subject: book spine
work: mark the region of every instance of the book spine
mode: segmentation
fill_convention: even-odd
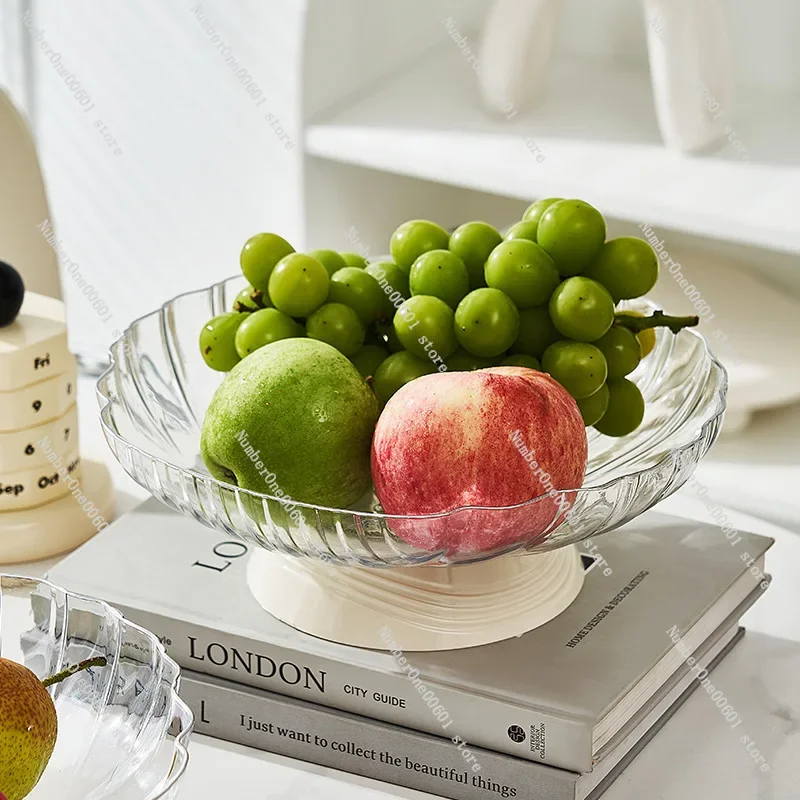
[[[400,672],[389,674],[275,646],[223,633],[203,626],[116,604],[126,617],[155,633],[165,646],[170,656],[184,669],[323,705],[441,737],[465,749],[476,746],[531,761],[581,773],[590,771],[592,766],[591,726],[589,720],[564,717],[511,704],[426,681],[420,675],[413,679]],[[413,669],[412,652],[406,659]]]
[[[475,748],[476,763],[467,763],[459,749],[448,741],[266,692],[243,689],[222,681],[194,679],[189,672],[182,681],[181,695],[195,714],[195,731],[201,734],[363,776],[457,800],[485,800],[492,797],[528,800],[575,800],[578,775]]]

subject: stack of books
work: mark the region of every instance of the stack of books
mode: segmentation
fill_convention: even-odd
[[[134,621],[155,632],[184,671],[181,694],[193,709],[198,733],[456,799],[500,797],[576,800],[598,797],[657,732],[742,635],[738,620],[768,586],[763,560],[772,540],[746,533],[733,545],[719,528],[650,512],[599,541],[603,564],[587,555],[584,589],[570,607],[546,625],[515,639],[463,650],[418,653],[398,651],[387,626],[382,633],[387,651],[366,650],[317,639],[281,623],[262,609],[246,587],[247,548],[150,499],[59,564],[48,577],[58,585],[107,600]]]

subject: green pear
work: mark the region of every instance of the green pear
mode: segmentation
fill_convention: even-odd
[[[378,403],[373,393],[351,362],[339,351],[327,344],[310,338],[289,338],[264,346],[242,360],[226,376],[215,393],[206,412],[201,435],[201,455],[213,477],[256,492],[334,508],[345,508],[360,499],[371,487],[370,445],[378,414]]]
[[[43,681],[23,665],[0,657],[0,797],[9,800],[22,800],[34,789],[49,762],[56,742],[58,728],[56,710],[47,688],[61,681],[78,671],[94,666],[104,666],[107,662],[103,656],[83,662]]]

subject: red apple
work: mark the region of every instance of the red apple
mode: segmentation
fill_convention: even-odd
[[[559,491],[581,487],[587,463],[586,429],[575,401],[559,383],[544,373],[522,367],[500,367],[468,372],[435,373],[407,383],[389,400],[379,419],[373,439],[371,462],[373,480],[378,497],[387,515],[442,515],[434,518],[390,520],[390,527],[402,539],[422,549],[454,553],[481,553],[528,542],[552,530],[567,514],[575,493],[555,494]],[[550,493],[534,503],[526,502]]]

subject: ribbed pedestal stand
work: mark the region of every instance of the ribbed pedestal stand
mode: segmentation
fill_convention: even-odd
[[[584,569],[576,546],[568,546],[545,554],[508,556],[466,566],[375,569],[337,566],[256,549],[248,565],[248,584],[254,596],[269,613],[295,628],[323,639],[371,649],[390,649],[395,646],[408,651],[444,650],[471,647],[518,636],[543,624],[558,615],[576,598],[584,582]]]

